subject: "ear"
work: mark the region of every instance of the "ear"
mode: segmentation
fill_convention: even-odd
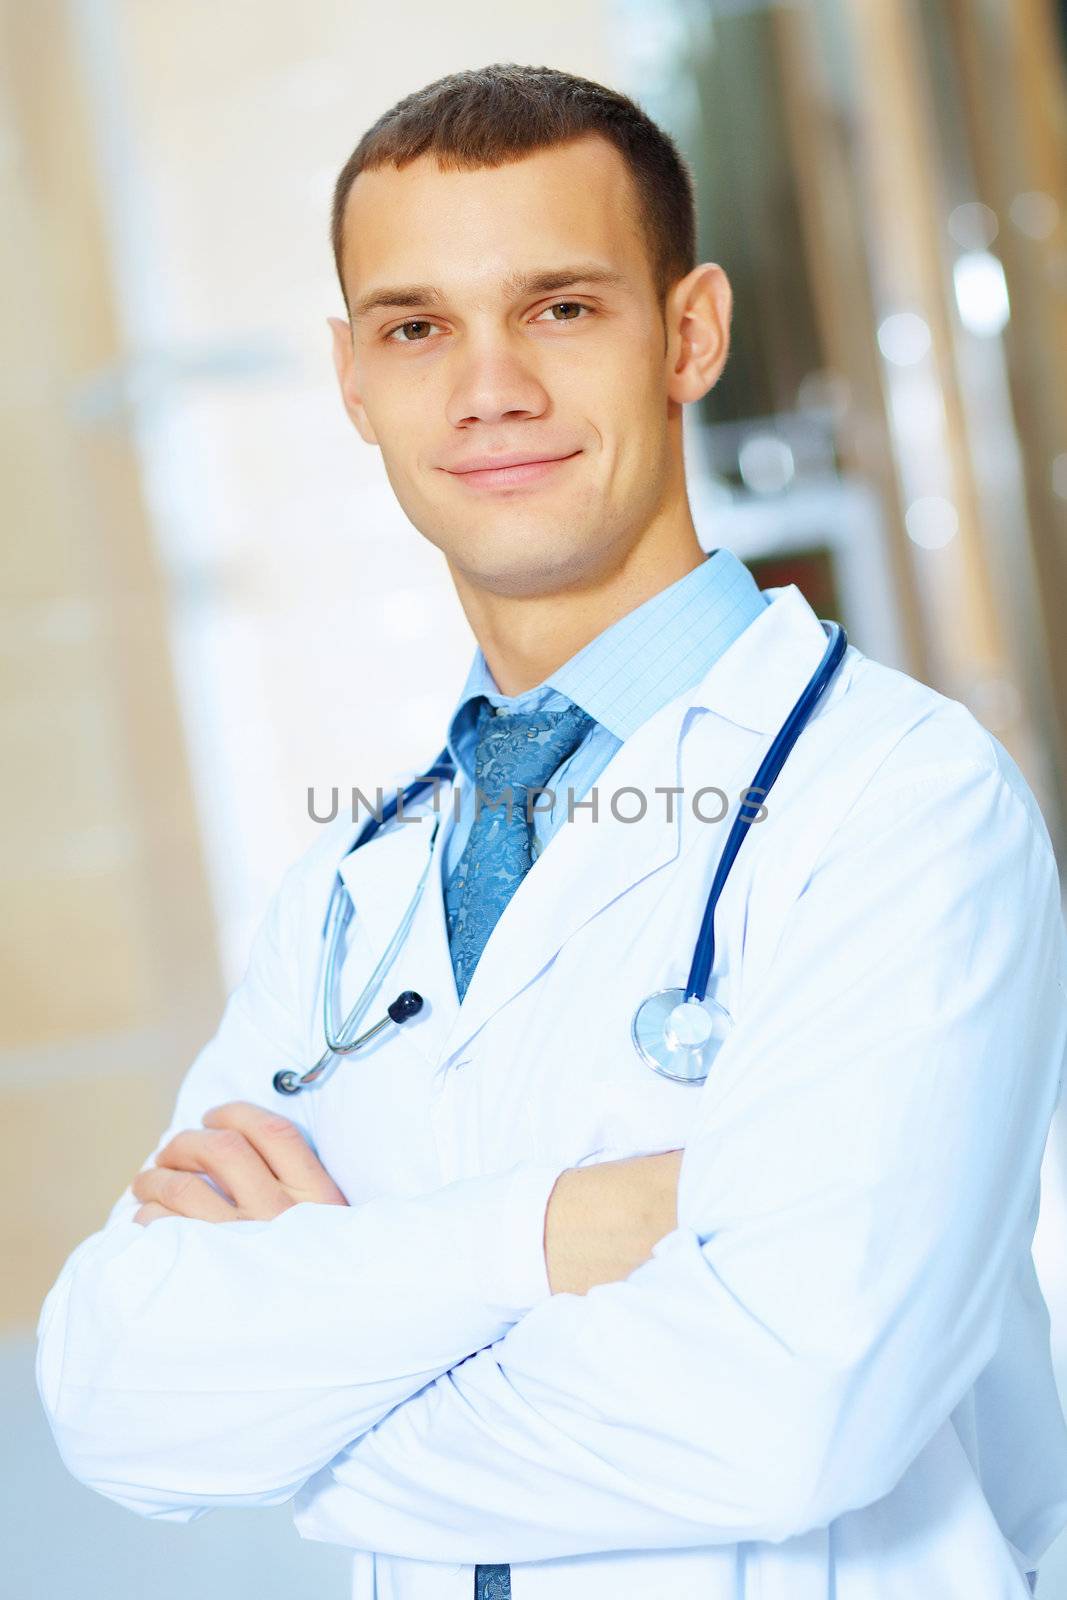
[[[715,263],[703,263],[696,267],[673,287],[668,296],[666,310],[668,337],[668,397],[681,405],[698,400],[712,388],[720,377],[728,355],[732,297],[731,287],[723,269]]]
[[[333,358],[345,410],[363,440],[369,444],[377,444],[377,439],[368,417],[360,395],[356,377],[352,330],[348,321],[335,317],[327,317],[333,340]]]

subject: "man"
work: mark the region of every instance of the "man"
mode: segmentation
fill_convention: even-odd
[[[333,239],[349,319],[331,319],[342,400],[417,530],[441,550],[480,647],[447,731],[457,778],[353,851],[358,828],[342,817],[286,875],[218,1032],[185,1077],[170,1127],[101,1230],[73,1252],[41,1313],[39,1383],[62,1452],[82,1480],[142,1514],[187,1520],[217,1506],[295,1502],[299,1531],[353,1549],[356,1593],[414,1600],[657,1596],[775,1600],[1017,1596],[1067,1516],[1067,1447],[1031,1252],[1041,1158],[1065,1059],[1064,939],[1052,850],[1033,800],[1011,760],[962,708],[850,651],[744,844],[717,912],[714,996],[734,1022],[703,1090],[645,1070],[629,1035],[642,996],[682,984],[728,820],[693,793],[720,788],[732,807],[824,653],[824,631],[793,588],[764,597],[728,551],[703,554],[686,501],[680,415],[717,381],[727,356],[731,292],[721,268],[695,262],[690,182],[671,142],[621,95],[553,70],[494,67],[445,79],[399,103],[366,134],[337,181]],[[270,1088],[278,1065],[310,1066],[322,1050],[323,914],[338,871],[355,909],[340,983],[343,1014],[379,964],[428,861],[433,875],[373,1002],[414,984],[429,1002],[419,1015],[290,1101]]]

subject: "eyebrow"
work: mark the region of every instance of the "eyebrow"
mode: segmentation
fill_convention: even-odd
[[[500,283],[505,296],[511,298],[556,292],[582,284],[616,286],[624,281],[621,274],[611,269],[581,263],[576,265],[530,272],[524,271],[510,273]],[[440,290],[431,285],[385,286],[371,290],[354,302],[351,319],[356,320],[378,309],[440,306],[444,298]]]

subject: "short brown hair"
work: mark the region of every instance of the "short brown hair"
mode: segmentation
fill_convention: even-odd
[[[442,167],[465,168],[493,167],[588,134],[600,134],[620,152],[635,181],[657,289],[661,296],[696,263],[695,208],[691,175],[675,144],[631,99],[598,83],[556,69],[506,63],[450,74],[403,98],[379,118],[363,136],[339,173],[333,196],[331,236],[336,268],[347,305],[342,266],[344,212],[351,186],[360,172],[388,165],[402,167],[426,154],[434,154]]]

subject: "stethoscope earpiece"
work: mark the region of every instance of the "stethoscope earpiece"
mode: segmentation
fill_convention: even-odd
[[[422,996],[415,991],[405,990],[387,1008],[389,1017],[397,1024],[401,1024],[416,1014],[422,1009],[424,1002]]]
[[[387,1027],[390,1021],[399,1026],[417,1014],[424,1005],[423,997],[413,990],[404,990],[387,1008],[387,1014],[357,1038],[344,1045],[344,1053],[349,1054],[362,1047]],[[317,1080],[337,1054],[329,1048],[312,1069],[302,1075],[298,1075],[291,1069],[282,1069],[274,1075],[272,1082],[274,1089],[281,1094],[294,1095]]]

